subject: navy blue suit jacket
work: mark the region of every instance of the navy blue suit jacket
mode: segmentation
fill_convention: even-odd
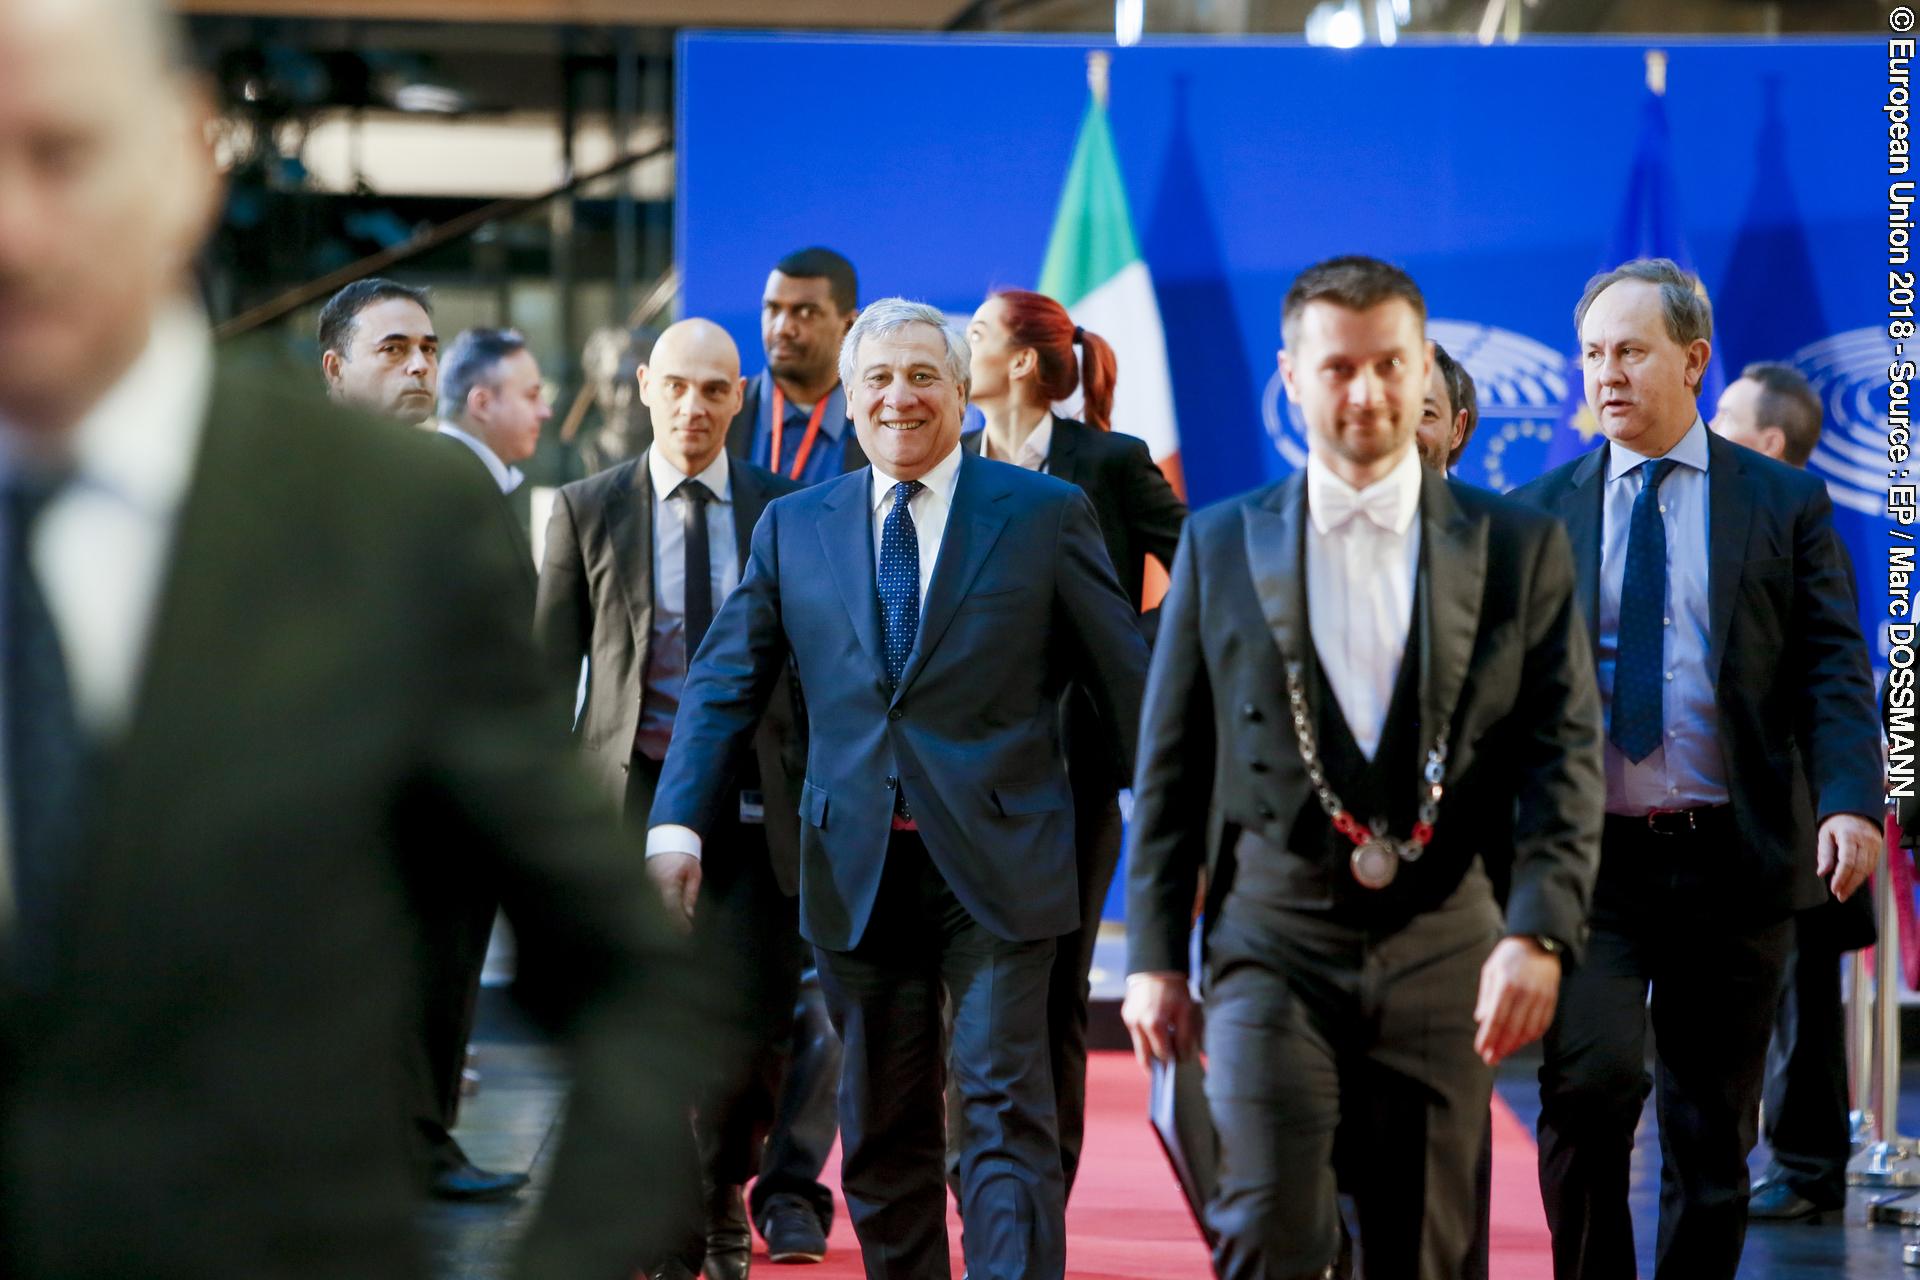
[[[1060,691],[1072,679],[1085,684],[1131,763],[1146,667],[1146,648],[1108,558],[1093,509],[1078,487],[1003,463],[965,456],[914,647],[896,692],[889,693],[883,662],[868,467],[771,503],[757,527],[744,579],[717,616],[689,674],[651,820],[710,830],[731,772],[790,653],[797,665],[812,729],[801,801],[801,932],[816,945],[843,952],[858,944],[871,915],[891,834],[896,786],[904,787],[928,854],[964,908],[990,932],[1016,942],[1061,935],[1079,927],[1072,805],[1056,714]]]
[[[1717,710],[1717,732],[1744,863],[1727,884],[1729,908],[1771,917],[1817,905],[1830,895],[1815,873],[1815,822],[1837,813],[1855,813],[1877,823],[1884,809],[1879,725],[1867,651],[1859,628],[1851,571],[1833,526],[1831,502],[1821,479],[1710,434],[1708,472],[1710,669]],[[1511,495],[1560,517],[1570,533],[1576,565],[1576,594],[1596,650],[1607,445],[1603,445],[1519,488]]]

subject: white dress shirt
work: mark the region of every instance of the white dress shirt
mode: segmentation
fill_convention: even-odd
[[[912,498],[909,511],[914,521],[918,542],[921,610],[924,615],[929,588],[951,507],[952,499],[964,451],[956,446],[936,465],[919,478],[923,486]],[[875,463],[871,467],[871,494],[874,562],[877,569],[885,520],[892,510],[896,479]]]
[[[1047,472],[1055,419],[1050,410],[1042,414],[1039,422],[1017,448],[1013,457],[1003,458],[993,451],[990,434],[982,429],[980,441],[981,456],[1011,463],[1032,471]]]
[[[956,444],[942,460],[920,478],[924,487],[913,496],[909,510],[915,521],[920,563],[921,609],[923,613],[950,510],[964,451]],[[702,838],[690,828],[676,824],[663,824],[649,829],[645,854],[649,858],[670,853],[686,854],[699,859],[702,849]],[[870,482],[874,559],[877,574],[881,536],[885,518],[892,511],[894,478],[873,462]]]
[[[1357,492],[1310,450],[1307,469],[1306,583],[1309,624],[1322,670],[1360,750],[1371,761],[1381,738],[1409,634],[1420,550],[1419,505],[1422,469],[1416,452],[1410,448],[1389,474]]]
[[[456,439],[473,451],[485,465],[503,495],[512,493],[524,481],[524,474],[516,467],[510,466],[502,461],[487,444],[454,424],[441,420],[437,427],[438,433]]]
[[[156,314],[145,351],[77,427],[72,439],[73,480],[46,506],[35,527],[29,555],[60,637],[79,724],[98,742],[110,742],[124,731],[130,719],[178,516],[192,479],[209,399],[213,361],[206,320],[196,308],[181,302]],[[0,913],[10,913],[11,877],[5,803],[0,803]],[[20,445],[0,420],[0,470],[12,466]]]

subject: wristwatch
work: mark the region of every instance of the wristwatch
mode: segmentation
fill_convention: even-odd
[[[1562,957],[1564,952],[1564,946],[1559,940],[1548,935],[1540,934],[1526,935],[1548,954],[1557,957]]]

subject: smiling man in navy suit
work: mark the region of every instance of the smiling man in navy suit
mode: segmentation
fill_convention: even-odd
[[[1046,1041],[1048,978],[1057,938],[1079,927],[1072,802],[1057,726],[1058,695],[1071,678],[1084,684],[1131,762],[1147,653],[1084,493],[1060,480],[965,454],[959,444],[970,362],[966,341],[933,307],[891,298],[864,309],[842,348],[841,371],[870,467],[773,502],[756,528],[747,574],[716,620],[690,674],[652,812],[648,866],[672,907],[690,912],[699,883],[701,837],[717,823],[729,773],[790,655],[806,692],[812,733],[801,806],[801,931],[815,946],[828,1003],[846,1045],[840,1096],[844,1189],[869,1278],[943,1280],[950,1275],[945,1223],[942,989],[953,1003],[952,1066],[966,1108],[960,1172],[965,1255],[973,1280],[1049,1280],[1065,1272],[1064,1193]]]

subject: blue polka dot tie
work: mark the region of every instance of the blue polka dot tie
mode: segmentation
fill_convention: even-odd
[[[911,498],[925,486],[920,481],[905,481],[895,484],[893,507],[883,522],[878,570],[878,587],[885,658],[889,688],[897,688],[917,636],[920,607],[920,573],[917,531],[910,509]]]
[[[1664,646],[1667,612],[1667,544],[1659,488],[1678,463],[1663,459],[1642,464],[1643,482],[1630,514],[1628,546],[1623,575],[1617,638],[1618,643],[1609,738],[1634,764],[1644,760],[1662,741],[1665,673]]]

